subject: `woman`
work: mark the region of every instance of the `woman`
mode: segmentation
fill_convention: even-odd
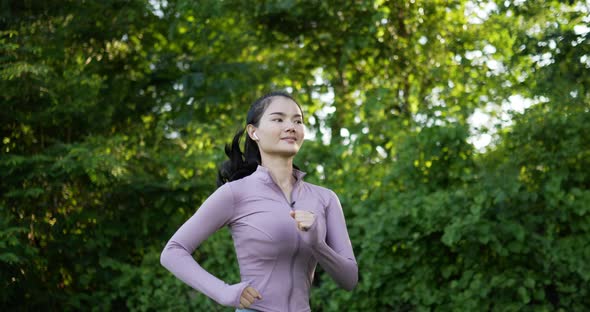
[[[304,140],[303,116],[300,106],[286,93],[274,92],[260,98],[252,104],[248,113],[246,128],[235,135],[231,146],[226,146],[226,154],[231,158],[220,167],[218,181],[219,188],[208,198],[191,218],[179,228],[166,245],[161,255],[161,263],[178,278],[222,305],[236,307],[241,311],[309,311],[309,292],[317,262],[343,289],[352,290],[358,282],[358,269],[349,238],[342,209],[335,192],[303,181],[304,173],[293,167],[293,160]],[[228,285],[203,269],[191,256],[200,243],[217,230],[226,225],[230,227],[240,268],[241,282],[233,285]],[[246,132],[244,153],[239,149],[240,138]]]

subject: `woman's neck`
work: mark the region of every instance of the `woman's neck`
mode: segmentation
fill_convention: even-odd
[[[272,177],[276,184],[284,190],[291,188],[295,180],[293,173],[293,166],[292,157],[286,158],[266,158],[262,160],[262,166],[268,169]]]

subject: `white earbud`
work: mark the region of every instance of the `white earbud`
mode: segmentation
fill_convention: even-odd
[[[256,141],[257,139],[257,141],[260,140],[258,136],[257,137],[256,132],[254,132],[253,135]]]

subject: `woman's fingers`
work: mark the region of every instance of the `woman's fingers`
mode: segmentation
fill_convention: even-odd
[[[315,221],[315,215],[312,213],[307,211],[297,210],[295,211],[291,211],[290,214],[292,218],[296,221],[298,230],[307,231]]]
[[[240,299],[240,307],[243,308],[248,308],[250,306],[251,302],[246,299],[242,296]]]
[[[262,299],[262,297],[258,291],[252,287],[247,287],[246,290],[253,298]]]
[[[243,298],[249,302],[250,303],[252,303],[254,300],[254,296],[252,296],[249,292],[245,291],[244,292],[242,295],[242,299]]]
[[[249,286],[242,292],[240,299],[240,308],[247,308],[257,299],[262,299],[262,297],[259,292],[255,289]]]
[[[240,299],[240,306],[243,308],[248,308],[253,302],[253,300],[249,300],[242,295],[242,297]]]

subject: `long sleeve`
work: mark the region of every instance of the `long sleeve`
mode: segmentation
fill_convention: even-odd
[[[305,241],[311,242],[312,249],[312,253],[321,266],[336,282],[342,288],[348,290],[352,290],[356,285],[358,281],[358,268],[349,237],[342,208],[337,196],[334,192],[330,191],[330,197],[326,211],[326,219],[324,224],[323,220],[317,219],[307,232],[302,232]],[[325,232],[325,241],[317,238],[323,236],[319,233]]]
[[[195,250],[206,238],[229,222],[232,216],[234,208],[233,194],[230,186],[225,184],[215,191],[201,206],[194,215],[181,226],[168,242],[161,254],[160,263],[178,278],[193,288],[201,292],[222,305],[238,307],[241,293],[248,285],[244,283],[229,285],[206,271],[193,259],[192,254]]]

